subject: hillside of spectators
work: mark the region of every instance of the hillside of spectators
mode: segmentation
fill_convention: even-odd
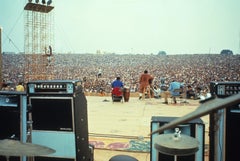
[[[160,79],[165,78],[167,84],[172,78],[179,80],[185,84],[190,85],[194,88],[198,87],[203,88],[210,85],[210,81],[240,81],[240,55],[229,55],[209,54],[177,55],[138,55],[128,54],[124,55],[112,54],[54,54],[54,70],[49,72],[54,75],[54,79],[77,79],[82,81],[86,91],[95,92],[102,90],[110,92],[111,88],[110,83],[118,76],[120,76],[122,81],[134,92],[138,91],[139,79],[140,74],[146,69],[148,70],[150,74],[154,76],[153,84],[158,85],[160,84]],[[11,82],[12,84],[16,84],[22,81],[26,84],[28,80],[24,80],[25,74],[27,70],[26,62],[24,54],[3,54],[2,57],[3,61],[2,72],[3,79],[7,82]],[[97,75],[100,68],[102,72],[101,78],[97,78]]]

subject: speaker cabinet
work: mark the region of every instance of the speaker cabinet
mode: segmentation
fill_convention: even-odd
[[[1,91],[0,94],[0,140],[7,139],[13,139],[18,140],[24,142],[26,142],[27,136],[27,118],[26,116],[27,112],[27,108],[26,103],[27,105],[27,96],[25,92],[5,91]],[[27,158],[23,157],[10,157],[9,160],[11,161],[15,161],[24,160]],[[0,156],[0,161],[6,160],[5,156]]]
[[[186,156],[177,156],[177,160],[180,161],[204,161],[204,150],[205,134],[204,136],[205,126],[202,120],[200,119],[197,119],[190,121],[187,123],[179,125],[176,128],[179,128],[182,134],[183,134],[196,138],[199,142],[199,149],[195,154]],[[154,138],[158,136],[160,134],[166,134],[170,133],[174,134],[175,130],[175,127],[174,129],[168,129],[161,133],[151,135],[151,141],[150,139],[151,144],[150,155],[150,160],[153,161],[174,161],[174,156],[164,154],[158,151],[154,148],[154,141],[153,143]],[[165,124],[166,124],[172,121],[178,117],[165,117],[153,116],[151,122],[151,130],[152,132],[158,129]]]
[[[226,107],[223,109],[214,111],[209,115],[210,117],[210,131],[209,135],[210,145],[210,151],[209,160],[212,161],[239,161],[240,159],[238,147],[240,142],[240,132],[238,129],[240,121],[240,104],[236,104],[231,106]],[[240,82],[211,82],[210,87],[212,95],[216,96],[219,98],[225,98],[230,96],[236,94],[240,93]]]
[[[29,88],[28,93],[29,91],[28,100],[31,107],[32,133],[31,132],[32,139],[32,143],[41,145],[46,146],[57,151],[46,156],[34,157],[34,161],[87,161],[91,160],[89,148],[88,133],[87,103],[85,96],[82,89],[79,85],[72,81],[60,82],[31,82],[28,84]]]
[[[220,161],[218,160],[227,161],[239,161],[240,158],[239,153],[238,147],[240,142],[240,131],[238,130],[240,121],[240,105],[238,104],[218,111],[214,113],[210,114],[210,129],[214,130],[210,133],[210,161]]]

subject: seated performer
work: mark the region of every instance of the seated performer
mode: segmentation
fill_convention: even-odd
[[[187,87],[186,94],[186,98],[188,99],[192,99],[190,98],[196,99],[196,95],[194,90],[191,85],[188,85]]]
[[[154,95],[154,98],[160,98],[161,96],[161,89],[159,88],[155,85],[152,90]]]
[[[121,100],[123,95],[123,86],[124,86],[123,82],[122,82],[120,77],[118,76],[112,83],[111,85],[112,89],[112,97],[113,101],[116,97],[120,98],[117,100]]]
[[[176,81],[177,80],[173,80],[170,84],[168,90],[163,92],[162,93],[162,97],[164,98],[164,102],[162,103],[167,104],[168,104],[168,97],[172,96],[173,98],[174,103],[176,103],[176,98],[173,96],[179,96],[180,92],[176,92],[175,89],[180,89],[182,87],[181,83]]]
[[[111,83],[112,88],[118,87],[123,88],[124,85],[123,82],[122,82],[120,77],[118,76],[112,83],[112,85]]]

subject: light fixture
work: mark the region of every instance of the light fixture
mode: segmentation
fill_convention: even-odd
[[[50,44],[47,50],[47,47],[44,48],[45,52],[45,55],[50,56],[52,56],[52,48]]]
[[[52,0],[48,0],[47,5],[49,6],[52,2]]]
[[[39,0],[35,0],[35,3],[39,3]]]
[[[32,0],[28,0],[29,3],[32,3]]]
[[[50,44],[49,46],[49,53],[51,57],[52,55],[52,48]]]
[[[46,1],[44,0],[42,0],[42,4],[46,4]]]

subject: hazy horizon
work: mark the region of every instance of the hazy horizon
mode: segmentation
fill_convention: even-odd
[[[168,55],[185,54],[218,54],[223,49],[228,49],[232,50],[234,54],[240,54],[240,16],[239,12],[240,8],[240,0],[224,0],[220,1],[214,0],[203,0],[199,1],[195,0],[98,0],[80,0],[63,1],[53,0],[53,9],[55,21],[54,24],[55,28],[54,32],[55,38],[55,42],[53,52],[58,53],[97,53],[95,52],[104,53],[129,54],[156,54],[160,51],[165,51]],[[2,52],[24,52],[24,7],[28,1],[26,0],[16,0],[13,2],[6,0],[0,1],[0,27],[2,27]]]

